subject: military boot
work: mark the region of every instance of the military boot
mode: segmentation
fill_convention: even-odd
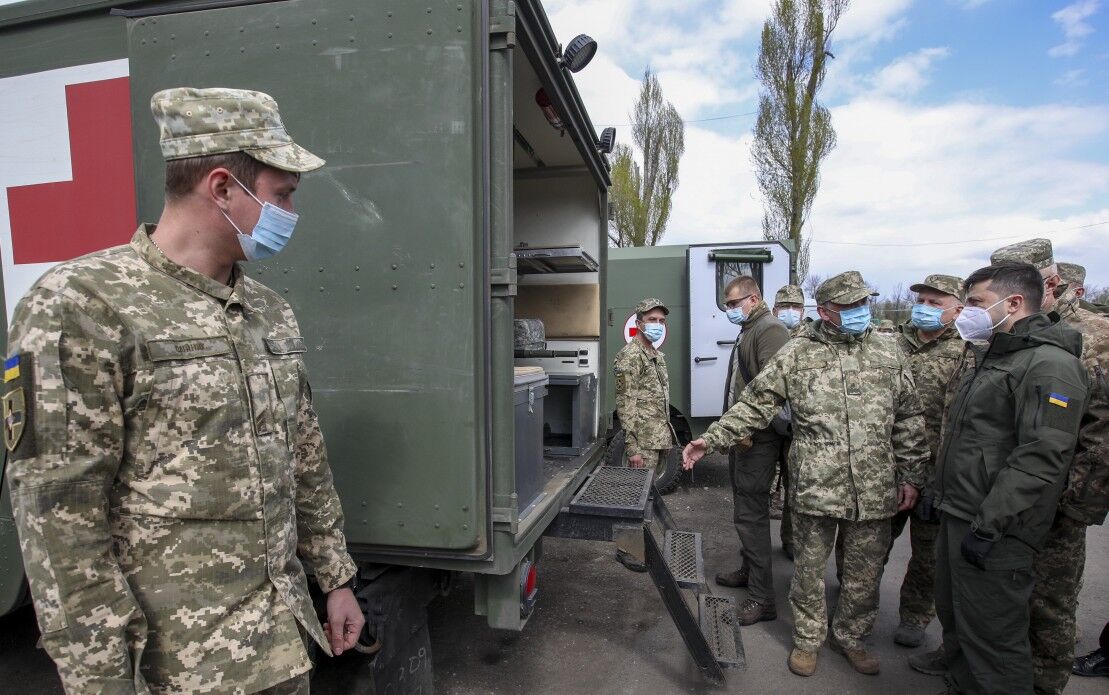
[[[788,661],[788,667],[790,671],[797,675],[806,677],[811,676],[815,673],[817,662],[817,653],[807,651],[794,647],[791,651]]]
[[[906,647],[914,648],[922,645],[925,638],[925,627],[902,621],[899,625],[892,640],[897,644]]]
[[[737,610],[737,618],[739,625],[746,626],[754,624],[758,622],[776,620],[777,616],[776,607],[773,603],[761,603],[752,599],[746,599]]]
[[[1108,659],[1104,650],[1098,649],[1086,655],[1077,657],[1074,661],[1072,672],[1077,675],[1087,677],[1109,676],[1109,657]]]
[[[872,655],[865,649],[853,649],[847,648],[841,645],[833,638],[829,637],[829,646],[835,651],[845,656],[845,657],[856,671],[865,675],[878,675],[880,667],[878,658]]]
[[[935,650],[927,653],[910,656],[908,660],[910,667],[919,672],[928,675],[939,676],[943,676],[947,671],[946,661],[942,645]]]
[[[639,573],[646,572],[647,569],[644,563],[640,561],[634,556],[623,550],[618,548],[616,551],[615,559],[626,568],[631,571]]]
[[[735,571],[727,573],[718,573],[715,578],[716,583],[721,586],[736,588],[747,587],[749,579],[749,572],[746,567],[742,567]]]

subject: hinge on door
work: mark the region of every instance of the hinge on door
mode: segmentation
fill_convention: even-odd
[[[493,297],[512,297],[517,295],[517,279],[516,258],[514,254],[510,254],[508,258],[508,263],[507,267],[492,267],[489,274],[490,280],[490,292]]]
[[[490,24],[489,28],[490,36],[490,50],[505,50],[513,48],[516,44],[515,19],[515,3],[508,2],[506,14],[490,17]]]

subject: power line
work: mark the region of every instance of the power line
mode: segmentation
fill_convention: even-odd
[[[813,239],[812,243],[824,244],[879,247],[917,247],[947,245],[952,245],[1023,238],[1026,234],[1017,234],[984,238],[947,241],[907,243],[867,242],[838,241]],[[1109,224],[1109,220],[1044,233],[1049,236],[1063,232],[1089,228],[1102,225]]]
[[[683,118],[683,123],[697,123],[715,121],[737,118],[757,114],[757,111],[743,113],[726,115],[714,117],[688,120]],[[635,124],[630,123],[608,124],[596,124],[597,127],[627,127]]]

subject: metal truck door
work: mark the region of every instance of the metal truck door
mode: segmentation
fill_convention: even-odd
[[[788,255],[780,245],[770,242],[739,244],[721,244],[689,247],[689,280],[690,351],[689,356],[691,413],[692,417],[717,417],[722,414],[729,358],[740,328],[728,322],[723,301],[725,288],[731,280],[742,275],[750,275],[758,282],[764,296],[772,305],[774,292],[788,281]]]
[[[343,501],[348,539],[354,552],[473,557],[487,555],[491,519],[487,497],[485,293],[483,204],[482,52],[488,43],[479,5],[471,0],[437,3],[288,0],[173,13],[174,5],[158,5],[159,15],[127,19],[140,219],[154,221],[161,210],[164,166],[148,104],[153,92],[176,86],[247,88],[267,92],[277,100],[285,124],[296,141],[328,161],[324,169],[304,175],[294,197],[300,221],[289,247],[269,262],[248,264],[247,272],[292,304],[307,346],[306,363],[337,489]]]

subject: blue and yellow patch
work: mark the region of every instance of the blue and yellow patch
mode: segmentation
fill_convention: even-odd
[[[1048,395],[1048,402],[1053,405],[1064,408],[1070,407],[1069,406],[1070,399],[1066,396],[1058,393],[1053,392]]]
[[[28,428],[29,415],[25,395],[24,380],[21,366],[26,364],[30,356],[16,355],[6,359],[4,366],[4,385],[0,402],[0,415],[3,425],[3,437],[6,450],[14,453],[24,439],[24,434]]]
[[[4,382],[8,383],[19,378],[20,376],[20,359],[19,355],[15,355],[6,360],[4,367]]]

